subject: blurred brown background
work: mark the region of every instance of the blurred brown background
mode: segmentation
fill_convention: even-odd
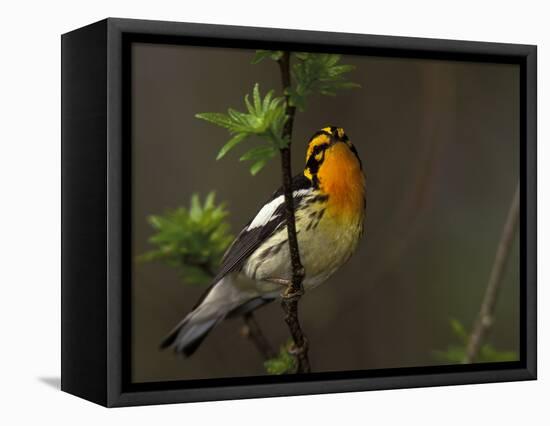
[[[519,155],[519,68],[512,65],[370,57],[343,56],[342,62],[357,67],[348,77],[363,88],[339,92],[338,97],[315,96],[309,100],[306,112],[297,114],[294,133],[293,164],[295,174],[303,168],[306,143],[312,133],[327,125],[342,126],[360,152],[367,180],[367,212],[363,242],[352,260],[328,282],[301,300],[301,321],[311,345],[310,356],[314,372],[433,365],[438,364],[433,352],[458,342],[448,323],[454,317],[470,328],[479,308],[501,231],[518,177]],[[138,44],[133,47],[133,257],[152,249],[147,240],[153,233],[146,216],[188,204],[191,193],[216,191],[218,200],[228,201],[233,233],[237,233],[280,184],[278,158],[254,178],[235,152],[216,163],[217,151],[228,138],[227,131],[194,118],[197,112],[225,112],[229,106],[243,110],[243,97],[258,81],[263,92],[274,87],[280,94],[280,77],[277,65],[270,60],[251,66],[252,51],[242,50]],[[193,357],[187,360],[157,349],[162,338],[191,308],[205,288],[183,284],[175,270],[161,263],[135,263],[133,274],[133,378],[135,382],[259,375],[265,373],[260,357],[253,346],[239,335],[240,320],[228,320],[213,331]],[[497,349],[519,351],[519,259],[517,237],[498,302],[496,323],[489,340]],[[274,347],[284,342],[288,335],[279,304],[274,303],[256,312],[259,321]]]

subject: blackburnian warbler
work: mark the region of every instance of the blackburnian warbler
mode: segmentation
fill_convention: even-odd
[[[325,281],[349,259],[355,250],[362,232],[365,207],[365,180],[357,151],[341,128],[326,127],[312,135],[308,146],[304,172],[294,177],[292,183],[296,226],[300,256],[305,272],[303,284],[306,291],[315,287]],[[224,255],[219,271],[211,285],[189,314],[175,327],[161,344],[163,348],[173,345],[177,352],[189,356],[195,351],[211,329],[226,318],[245,314],[280,297],[282,287],[289,285],[292,275],[285,216],[283,190],[279,189],[240,233]]]

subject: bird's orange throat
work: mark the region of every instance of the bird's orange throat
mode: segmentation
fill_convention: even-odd
[[[361,165],[357,157],[348,147],[345,143],[337,143],[329,148],[331,152],[326,152],[325,159],[318,172],[317,176],[320,190],[329,196],[327,203],[327,212],[333,216],[348,220],[359,219],[363,217],[365,205],[365,178],[361,169]]]

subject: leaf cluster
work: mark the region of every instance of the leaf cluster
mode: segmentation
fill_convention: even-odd
[[[268,360],[264,362],[264,366],[269,374],[275,375],[279,375],[289,373],[293,373],[296,369],[296,358],[290,353],[293,343],[292,339],[289,339],[285,344],[280,347],[279,354],[275,357]]]
[[[251,62],[251,64],[257,64],[264,60],[264,59],[269,58],[275,61],[277,61],[281,59],[283,55],[283,51],[260,50],[259,50],[257,50]]]
[[[252,94],[252,102],[247,94],[244,99],[247,112],[242,112],[229,108],[227,114],[219,113],[198,113],[196,117],[227,129],[232,136],[229,141],[225,143],[217,155],[217,159],[221,159],[230,151],[250,136],[257,136],[264,139],[267,143],[249,150],[240,157],[240,161],[252,161],[250,172],[254,175],[258,173],[277,152],[278,150],[287,146],[288,140],[283,137],[283,129],[286,119],[284,97],[273,97],[273,91],[268,92],[262,100],[258,84],[255,84]]]
[[[160,261],[179,269],[185,281],[192,284],[202,284],[210,281],[225,251],[233,239],[233,235],[229,232],[230,227],[227,221],[228,212],[223,203],[216,205],[214,192],[209,192],[202,204],[197,193],[192,195],[189,208],[182,207],[169,211],[162,215],[153,215],[148,217],[148,221],[156,232],[148,241],[156,248],[138,257],[142,261]]]
[[[272,96],[274,92],[270,91],[262,98],[257,82],[252,90],[252,102],[248,93],[244,99],[247,112],[242,112],[229,107],[227,113],[198,113],[196,117],[227,129],[232,137],[223,145],[216,158],[220,159],[242,142],[251,136],[257,136],[263,139],[266,143],[248,150],[240,157],[240,161],[251,161],[250,173],[256,175],[278,151],[288,145],[288,140],[283,135],[284,126],[287,120],[285,98]],[[341,55],[329,54],[305,53],[294,53],[295,60],[291,70],[293,84],[285,89],[285,94],[289,105],[295,107],[301,111],[305,110],[307,97],[316,93],[335,96],[337,90],[350,88],[361,87],[357,84],[346,80],[344,75],[355,68],[351,65],[340,64]],[[284,51],[257,50],[251,63],[256,64],[268,58],[275,61],[279,61],[283,57]]]
[[[466,353],[469,336],[465,328],[459,320],[451,319],[450,324],[454,335],[461,343],[449,345],[447,349],[443,351],[435,351],[434,355],[436,359],[443,362],[462,363],[466,357]],[[480,349],[478,356],[475,362],[498,362],[513,361],[518,359],[515,351],[499,351],[489,344],[484,344]]]
[[[293,64],[291,72],[294,83],[293,86],[286,89],[286,93],[289,98],[290,105],[294,106],[301,111],[305,110],[307,97],[317,93],[324,95],[335,96],[338,89],[343,89],[358,88],[360,85],[346,80],[345,74],[356,68],[352,65],[348,65],[340,64],[341,55],[332,54],[304,53],[297,53],[293,56],[298,60]]]

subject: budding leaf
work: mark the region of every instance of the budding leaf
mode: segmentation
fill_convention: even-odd
[[[271,58],[272,60],[277,61],[283,56],[283,51],[258,50],[257,50],[251,62],[252,64],[256,64],[262,61],[267,58]]]
[[[229,141],[225,143],[217,155],[217,160],[222,158],[243,141],[252,136],[257,136],[268,143],[260,147],[253,148],[240,157],[241,161],[253,161],[250,171],[253,175],[259,172],[276,153],[280,149],[288,145],[287,139],[282,136],[284,125],[287,119],[285,112],[285,106],[284,97],[273,97],[273,91],[268,92],[262,99],[258,83],[253,87],[252,96],[248,94],[244,97],[245,113],[229,107],[227,114],[219,113],[204,113],[196,114],[196,117],[227,129],[232,136]]]
[[[450,344],[446,350],[442,350],[434,351],[434,357],[435,359],[444,363],[463,363],[467,354],[467,347],[469,339],[469,335],[462,323],[455,319],[450,319],[450,325],[453,333],[460,344]],[[517,352],[511,351],[501,351],[497,350],[491,345],[487,343],[480,348],[477,358],[473,361],[477,363],[486,362],[501,362],[518,360]]]
[[[174,267],[178,268],[185,282],[192,284],[203,284],[210,281],[225,251],[233,239],[227,219],[228,213],[223,203],[216,205],[214,192],[210,192],[202,203],[197,193],[192,195],[189,207],[181,207],[163,214],[150,216],[148,220],[155,232],[148,240],[155,248],[140,256],[138,260],[146,262],[159,261]]]
[[[292,86],[286,89],[286,93],[289,98],[290,104],[301,111],[305,110],[307,97],[317,93],[324,95],[335,96],[338,89],[346,89],[357,88],[361,86],[352,82],[346,81],[344,74],[353,70],[355,66],[338,64],[341,58],[340,55],[330,54],[304,53],[297,53],[294,55],[297,60],[292,67],[292,75],[294,82]]]
[[[296,360],[294,356],[290,354],[290,350],[293,344],[292,340],[288,340],[285,344],[280,347],[279,354],[275,357],[268,360],[264,362],[264,366],[269,374],[275,375],[279,375],[289,373],[293,373],[296,369]]]

